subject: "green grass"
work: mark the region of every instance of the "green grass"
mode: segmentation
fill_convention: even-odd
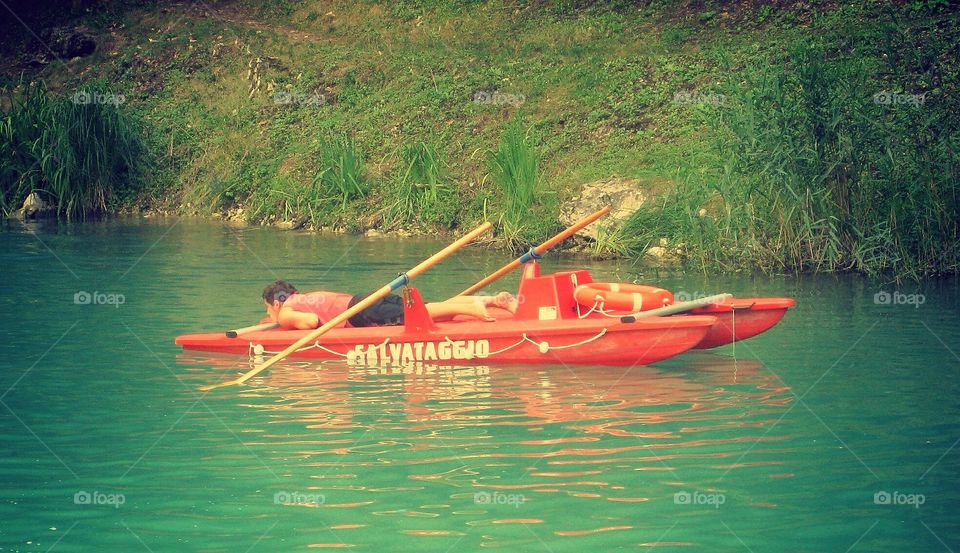
[[[504,208],[504,215],[512,224],[518,224],[524,219],[538,195],[540,154],[534,144],[529,132],[525,131],[519,117],[505,127],[502,137],[496,150],[489,157],[489,169],[492,181],[500,190]]]
[[[81,216],[91,213],[102,213],[112,208],[140,187],[150,157],[141,138],[139,123],[124,112],[122,95],[114,95],[102,87],[90,86],[67,98],[48,92],[43,85],[21,84],[8,94],[0,123],[0,179],[0,207],[6,215],[17,209],[29,193],[36,192],[60,214],[67,216]]]
[[[956,271],[956,240],[956,197],[958,69],[950,53],[960,36],[949,9],[937,0],[901,4],[843,1],[826,5],[780,4],[774,9],[707,2],[697,7],[663,1],[553,1],[522,4],[412,0],[384,3],[285,1],[265,12],[248,3],[221,5],[231,21],[131,6],[115,39],[116,57],[102,50],[69,72],[55,64],[38,74],[65,90],[77,90],[89,76],[110,82],[129,97],[126,111],[144,121],[146,147],[158,158],[148,200],[206,213],[242,207],[253,221],[304,220],[314,226],[413,228],[428,232],[468,226],[485,217],[497,222],[500,242],[519,250],[557,231],[559,206],[575,197],[584,182],[616,175],[660,183],[650,203],[626,225],[608,227],[594,246],[596,254],[638,256],[665,237],[691,267],[703,270],[918,272]],[[923,106],[873,104],[872,93],[929,92]],[[107,19],[90,18],[105,34]],[[247,73],[258,58],[256,79]],[[135,40],[148,32],[154,41]]]
[[[398,157],[398,164],[392,190],[388,194],[394,199],[388,210],[387,218],[392,225],[416,223],[427,224],[440,224],[449,227],[456,219],[457,209],[454,185],[450,182],[447,169],[436,146],[426,142],[415,142],[401,147]]]
[[[870,37],[857,41],[850,52],[827,46],[829,38],[797,41],[774,63],[751,63],[719,86],[726,101],[707,115],[715,137],[716,169],[707,175],[689,177],[662,206],[654,206],[636,214],[629,226],[648,243],[658,236],[666,236],[674,243],[683,243],[696,264],[707,269],[748,267],[771,271],[850,271],[912,275],[956,272],[960,266],[957,146],[960,142],[960,127],[951,106],[935,101],[918,101],[909,87],[919,79],[940,77],[916,73],[909,65],[886,65],[869,56]],[[931,40],[917,54],[917,68],[926,68],[923,59],[945,45]]]
[[[362,197],[367,193],[367,185],[364,175],[364,161],[352,139],[347,133],[324,140],[321,144],[321,168],[314,177],[312,184],[326,194],[339,199],[341,203],[341,208],[345,208],[350,200]]]
[[[323,138],[315,151],[297,152],[307,158],[318,158],[318,167],[307,185],[303,184],[292,169],[281,167],[287,159],[293,159],[294,152],[288,150],[283,158],[267,159],[261,164],[259,174],[249,175],[249,179],[257,183],[245,203],[249,208],[246,219],[256,222],[297,221],[319,226],[329,221],[332,215],[343,211],[351,201],[365,196],[369,191],[369,184],[366,178],[363,158],[352,138],[346,134]]]

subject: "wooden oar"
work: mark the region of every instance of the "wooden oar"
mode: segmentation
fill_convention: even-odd
[[[477,291],[498,280],[524,263],[537,258],[558,243],[571,236],[609,212],[610,208],[607,206],[590,215],[558,234],[539,245],[530,249],[527,253],[505,265],[495,272],[458,294],[459,296],[470,295]]]
[[[201,387],[202,391],[243,383],[309,343],[314,341],[328,331],[370,306],[396,289],[406,284],[412,279],[452,254],[491,228],[491,223],[485,223],[451,244],[405,273],[402,273],[396,278],[353,306],[298,340],[263,363],[234,380],[218,384]]]
[[[240,328],[226,331],[225,335],[230,338],[235,338],[239,335],[251,332],[270,330],[279,327],[279,323],[264,323]]]
[[[658,316],[665,316],[685,312],[702,306],[721,302],[726,299],[732,297],[733,294],[725,293],[715,295],[670,305],[632,315],[635,319]]]

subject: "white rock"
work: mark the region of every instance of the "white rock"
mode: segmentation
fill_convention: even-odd
[[[650,257],[654,257],[660,259],[664,258],[667,252],[666,248],[659,246],[653,246],[648,248],[645,254]]]
[[[22,206],[18,213],[25,218],[32,218],[50,210],[51,208],[36,192],[32,192],[26,197]]]
[[[47,206],[45,203],[36,192],[31,192],[24,201],[22,208],[23,210],[31,209],[38,210],[43,209]]]
[[[605,206],[611,206],[611,212],[602,218],[603,224],[609,228],[616,226],[630,218],[648,199],[644,191],[645,186],[642,180],[634,178],[612,177],[584,184],[579,195],[560,207],[559,221],[563,224],[569,226]],[[593,239],[597,239],[598,225],[591,225],[582,230],[577,234]]]

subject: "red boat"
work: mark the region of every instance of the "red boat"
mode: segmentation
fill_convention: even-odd
[[[576,287],[594,282],[587,270],[565,271],[541,276],[539,263],[526,263],[517,296],[522,301],[515,314],[496,309],[497,322],[483,322],[472,319],[432,322],[417,290],[412,287],[405,289],[405,324],[401,326],[333,329],[291,355],[298,357],[340,359],[359,364],[401,364],[418,361],[440,364],[552,363],[598,365],[644,365],[667,359],[694,348],[710,348],[751,337],[773,327],[796,302],[788,298],[728,299],[678,315],[643,317],[578,303],[576,298],[586,297]],[[248,332],[232,339],[221,333],[191,334],[177,337],[175,342],[187,350],[222,352],[246,355],[269,355],[277,353],[307,334],[309,330],[274,330]],[[653,308],[672,302],[672,296],[654,288],[657,304],[646,307]],[[603,285],[605,293],[616,292],[618,285]]]

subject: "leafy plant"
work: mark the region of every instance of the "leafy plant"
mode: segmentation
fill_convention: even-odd
[[[507,219],[513,223],[520,221],[537,198],[540,154],[528,133],[524,132],[520,119],[516,118],[506,126],[497,149],[489,158],[489,167],[492,179],[501,191],[506,208]]]
[[[598,225],[596,228],[596,236],[593,242],[592,249],[595,256],[613,256],[626,257],[642,255],[640,248],[641,245],[636,236],[633,235],[626,225],[617,224],[615,225]]]
[[[882,80],[861,57],[836,54],[818,40],[804,40],[791,46],[782,62],[749,65],[721,86],[726,101],[706,113],[716,140],[716,170],[699,177],[689,177],[659,209],[642,208],[628,225],[647,240],[663,237],[682,242],[703,266],[735,267],[750,266],[769,271],[832,271],[855,270],[870,273],[889,271],[902,275],[955,270],[960,266],[958,184],[954,145],[960,140],[960,129],[945,107],[923,104],[914,96],[888,92],[902,89]]]
[[[321,168],[314,178],[312,184],[327,193],[340,198],[342,208],[352,199],[364,196],[367,192],[367,185],[364,179],[364,166],[362,158],[351,137],[344,134],[322,142],[321,147]]]
[[[0,206],[7,215],[31,192],[39,192],[52,203],[59,214],[71,216],[105,211],[118,195],[133,192],[141,184],[145,169],[149,164],[148,153],[140,136],[140,125],[122,110],[123,96],[112,94],[104,88],[94,85],[67,98],[53,96],[42,83],[25,85],[21,81],[18,93],[10,92],[0,125],[0,185],[2,192]]]
[[[771,16],[773,12],[773,8],[769,5],[762,5],[758,10],[756,15],[759,23],[763,23],[767,21]]]
[[[439,158],[437,148],[426,141],[403,145],[399,154],[399,170],[395,190],[396,199],[389,209],[389,218],[397,222],[408,222],[416,219],[425,222],[439,222],[449,225],[452,221],[456,211],[452,201],[452,188],[449,184],[445,166]]]

